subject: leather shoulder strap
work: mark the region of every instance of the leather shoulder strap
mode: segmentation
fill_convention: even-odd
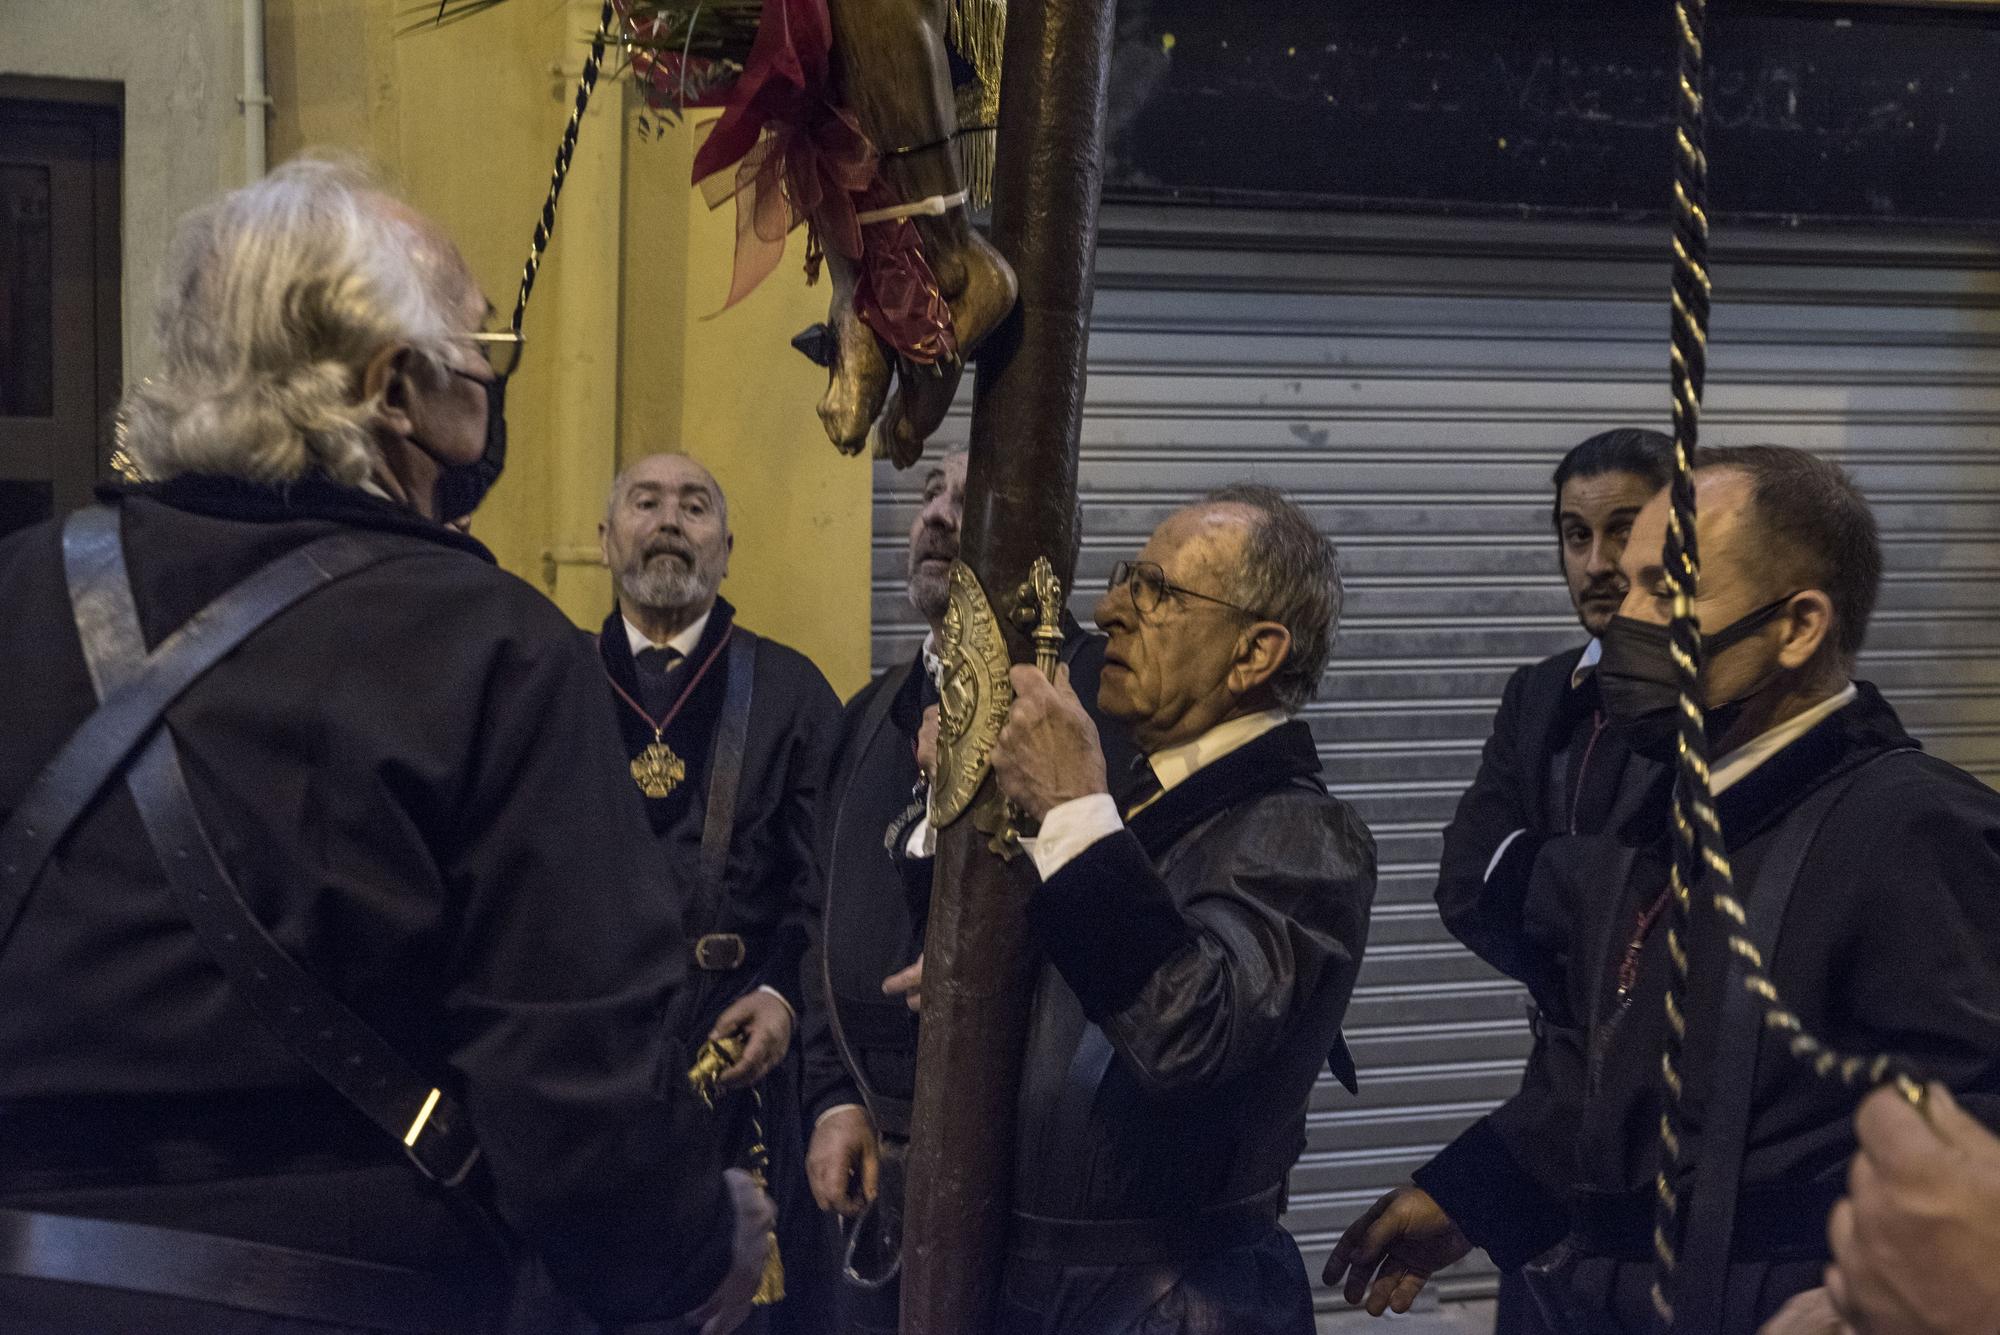
[[[100,704],[30,784],[0,834],[0,948],[4,946],[48,858],[88,810],[109,779],[123,767],[175,700],[268,620],[327,583],[406,551],[361,534],[345,533],[317,540],[252,574],[165,639],[152,655],[146,655],[126,575],[118,511],[95,505],[71,515],[63,530],[63,552],[75,622]],[[121,652],[91,654],[92,645],[105,649],[115,641]]]
[[[71,521],[75,542],[66,541],[66,563],[85,656],[99,693],[120,680],[91,723],[134,692],[144,692],[146,722],[130,730],[149,737],[125,776],[154,851],[196,935],[239,993],[293,1053],[403,1146],[411,1161],[428,1177],[448,1187],[462,1183],[480,1154],[471,1126],[456,1102],[414,1071],[374,1030],[286,952],[246,904],[195,809],[164,710],[200,672],[175,666],[198,645],[202,671],[290,606],[346,576],[412,551],[369,535],[346,533],[315,541],[286,555],[231,588],[147,656],[113,512],[85,512]],[[123,762],[129,742],[111,765]]]
[[[1758,1056],[1764,1027],[1761,1005],[1745,986],[1747,963],[1731,951],[1712,1061],[1706,1076],[1707,1099],[1693,1189],[1684,1226],[1678,1270],[1683,1280],[1675,1302],[1676,1326],[1691,1331],[1723,1330],[1736,1209],[1749,1130]],[[1818,788],[1780,825],[1772,848],[1761,863],[1747,902],[1744,934],[1767,962],[1774,962],[1784,916],[1809,851],[1834,812],[1866,769],[1898,751],[1878,754]]]
[[[728,653],[725,698],[714,741],[699,858],[701,884],[695,891],[707,900],[709,931],[719,930],[727,898],[726,872],[747,745],[747,734],[752,704],[757,636],[740,625],[732,625]]]
[[[831,949],[824,946],[820,952],[820,982],[831,1035],[876,1127],[885,1134],[896,1134],[907,1140],[913,1105],[906,1101],[893,1099],[873,1089],[846,1030],[839,998],[832,984]],[[849,767],[852,775],[858,776],[864,769],[875,739],[886,721],[894,701],[916,666],[912,662],[886,672],[863,714],[856,732]],[[854,783],[852,778],[841,786],[832,817],[823,872],[821,942],[831,942],[830,928],[840,867],[840,852],[847,802]]]

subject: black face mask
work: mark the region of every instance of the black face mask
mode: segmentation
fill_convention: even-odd
[[[480,458],[468,463],[443,465],[433,491],[434,514],[440,522],[449,523],[471,515],[504,470],[507,436],[504,408],[505,377],[481,381],[487,397],[487,417],[485,445]]]
[[[1678,685],[1671,650],[1671,628],[1616,615],[1601,637],[1602,657],[1596,670],[1607,719],[1634,753],[1665,763],[1675,758],[1680,714]],[[1768,625],[1788,606],[1796,591],[1753,611],[1704,639],[1708,661]],[[1734,699],[1704,709],[1706,732],[1711,740],[1727,733],[1755,697],[1779,674],[1775,671]]]

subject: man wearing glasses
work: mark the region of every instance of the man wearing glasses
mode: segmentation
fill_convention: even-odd
[[[659,1020],[686,985],[689,952],[636,789],[602,762],[619,743],[595,659],[560,612],[445,522],[469,515],[501,462],[501,390],[520,340],[480,331],[487,302],[441,229],[346,167],[299,160],[195,213],[180,226],[162,283],[160,374],[131,388],[120,410],[122,447],[144,482],[106,490],[103,505],[0,541],[0,672],[16,687],[0,699],[0,1323],[10,1330],[196,1332],[487,1331],[502,1321],[517,1263],[537,1260],[546,1272],[512,1309],[520,1330],[570,1328],[538,1306],[552,1278],[562,1302],[610,1326],[684,1317],[708,1335],[737,1326],[761,1277],[772,1210],[746,1174],[725,1172],[712,1116],[674,1083],[656,1084],[669,1051]],[[103,726],[123,717],[142,730],[117,744]]]
[[[1361,960],[1375,885],[1374,842],[1354,811],[1325,791],[1312,733],[1297,714],[1314,695],[1330,651],[1341,598],[1336,553],[1302,510],[1270,487],[1238,486],[1213,493],[1162,523],[1134,562],[1119,564],[1095,615],[1108,637],[1097,705],[1128,728],[1149,762],[1146,788],[1115,802],[1098,736],[1065,673],[1052,685],[1030,667],[1012,671],[1016,701],[992,757],[1004,793],[1041,824],[1031,854],[1041,878],[1028,915],[1048,962],[1038,991],[1023,1082],[1014,1219],[1000,1326],[1003,1335],[1311,1335],[1311,1292],[1296,1245],[1277,1222],[1317,1073],[1328,1062],[1352,1079],[1339,1029]]]
[[[822,931],[806,960],[800,1041],[804,1056],[804,1103],[810,1139],[806,1169],[818,1204],[848,1221],[836,1323],[841,1335],[893,1335],[898,1327],[902,1186],[915,1086],[922,970],[935,841],[925,815],[937,733],[939,652],[948,600],[948,573],[958,554],[969,458],[956,451],[927,470],[907,549],[906,595],[931,632],[911,659],[876,678],[845,706],[825,794],[819,832],[825,901]],[[1061,662],[1093,697],[1105,642],[1066,617]],[[1099,726],[1115,783],[1130,776],[1132,752],[1121,728]]]

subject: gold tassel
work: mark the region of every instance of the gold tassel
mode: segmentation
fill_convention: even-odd
[[[734,1035],[705,1042],[687,1076],[691,1089],[713,1110],[721,1075],[741,1057],[745,1043]],[[767,1258],[759,1286],[751,1301],[755,1306],[769,1306],[785,1298],[785,1277],[776,1232],[767,1232]],[[747,1156],[751,1177],[761,1190],[768,1186],[769,1151],[765,1142],[762,1123],[763,1097],[761,1089],[753,1089],[752,1143]]]
[[[741,1057],[745,1045],[742,1039],[730,1034],[722,1038],[705,1042],[687,1076],[690,1087],[703,1101],[708,1108],[714,1109],[721,1075]]]
[[[770,1306],[785,1299],[785,1275],[776,1234],[774,1230],[767,1233],[768,1252],[763,1274],[758,1288],[751,1300],[753,1306]],[[752,1175],[760,1188],[766,1185],[764,1171],[754,1169]],[[752,1152],[769,1158],[761,1143]]]
[[[947,42],[973,70],[973,79],[957,91],[957,107],[961,131],[959,141],[962,171],[973,209],[985,208],[991,203],[1006,25],[1006,0],[952,0],[947,26]]]

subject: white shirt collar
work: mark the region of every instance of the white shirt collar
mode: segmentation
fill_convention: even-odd
[[[634,657],[644,650],[651,648],[673,648],[684,658],[690,657],[700,640],[713,613],[713,604],[710,609],[673,637],[664,645],[657,645],[637,626],[627,617],[621,615],[628,637],[628,644]]]
[[[1162,749],[1149,756],[1148,760],[1163,793],[1184,782],[1198,771],[1286,722],[1290,716],[1282,709],[1271,708],[1223,721],[1191,741]]]
[[[1712,771],[1711,792],[1717,796],[1744,779],[1779,752],[1824,720],[1857,698],[1858,690],[1851,682],[1844,690],[1771,729],[1732,751],[1717,761]]]
[[[1571,681],[1571,688],[1576,690],[1598,665],[1602,657],[1603,649],[1601,638],[1593,638],[1584,650],[1572,674]]]

